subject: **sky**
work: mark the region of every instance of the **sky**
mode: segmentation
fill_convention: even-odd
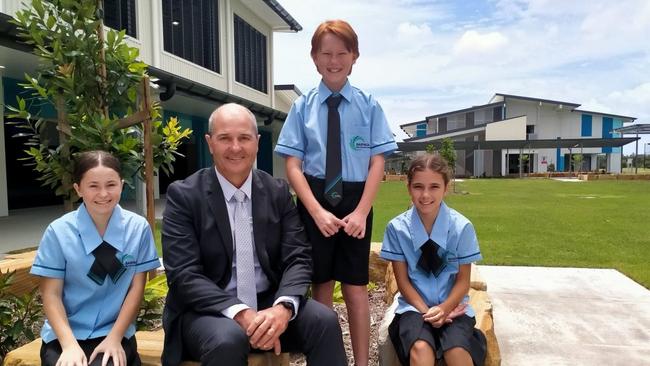
[[[495,93],[520,95],[582,104],[580,109],[637,117],[636,123],[650,123],[650,0],[438,0],[279,0],[280,4],[302,25],[303,31],[296,33],[275,33],[274,38],[274,84],[294,84],[304,93],[316,86],[320,80],[309,54],[311,37],[318,24],[327,19],[344,19],[353,26],[359,37],[360,55],[349,79],[353,85],[375,96],[383,107],[393,131],[400,140],[406,136],[398,125],[422,120],[427,116],[487,103]],[[644,145],[650,143],[650,135],[646,135],[639,144],[639,151],[642,155]],[[624,147],[625,154],[634,153],[634,143]],[[645,148],[650,155],[650,145]]]

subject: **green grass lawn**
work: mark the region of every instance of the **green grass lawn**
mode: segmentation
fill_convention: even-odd
[[[626,274],[649,289],[650,286],[650,181],[592,181],[576,183],[542,179],[481,179],[477,180],[467,180],[458,184],[457,191],[462,192],[448,195],[446,199],[447,204],[461,212],[474,223],[484,259],[480,264],[606,268],[614,268]],[[372,241],[382,242],[384,230],[389,220],[407,209],[410,203],[404,182],[383,182],[375,202]],[[158,248],[160,254],[160,236],[158,223],[155,235]]]
[[[542,179],[483,179],[479,180],[467,180],[458,184],[457,190],[463,193],[447,195],[446,202],[469,218],[475,225],[484,259],[480,264],[578,267],[599,268],[614,268],[626,274],[644,286],[650,288],[650,187],[650,181],[593,181],[577,183]],[[375,215],[373,231],[373,241],[382,241],[384,228],[389,220],[406,209],[410,203],[404,182],[384,182],[381,186],[375,205]]]

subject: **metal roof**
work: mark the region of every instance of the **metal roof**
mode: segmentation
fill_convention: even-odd
[[[636,120],[636,117],[625,116],[602,112],[584,110],[582,109],[575,109],[572,111],[579,112],[580,112],[592,114],[598,114],[604,116],[614,117],[618,118],[625,119],[632,121]]]
[[[631,137],[627,138],[604,138],[582,139],[556,139],[534,140],[511,140],[489,141],[454,141],[454,148],[457,150],[464,150],[468,149],[477,150],[525,149],[562,148],[573,148],[612,147],[620,147],[640,139],[636,137]],[[442,140],[435,141],[413,142],[398,142],[398,147],[400,151],[408,152],[411,151],[425,151],[427,146],[432,144],[437,148],[441,148]]]
[[[462,109],[433,115],[426,117],[427,119],[432,118],[437,118],[465,112],[468,112],[481,109],[498,106],[498,105],[502,105],[506,102],[493,102],[495,103],[490,103],[486,104]]]
[[[282,20],[286,22],[289,27],[294,31],[298,32],[303,29],[301,25],[275,0],[263,0],[263,2],[273,10]]]
[[[562,105],[570,106],[576,108],[580,106],[580,104],[568,102],[545,99],[540,98],[530,97],[515,95],[499,93],[496,93],[493,97],[492,99],[497,96],[501,96],[505,98],[510,98],[530,101]]]
[[[650,134],[650,124],[634,124],[636,125],[631,125],[622,127],[620,128],[614,129],[615,132],[625,134]]]

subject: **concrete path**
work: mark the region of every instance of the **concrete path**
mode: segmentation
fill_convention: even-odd
[[[487,266],[479,266],[480,273],[487,282],[488,292],[493,304],[495,329],[504,365],[650,365],[650,291],[614,269],[593,269]]]
[[[62,205],[51,206],[14,210],[10,210],[9,216],[4,217],[0,217],[0,260],[6,252],[33,247],[37,247],[42,237],[44,230],[50,222],[64,214]],[[166,200],[162,198],[155,201],[156,218],[161,220]],[[123,208],[133,211],[136,211],[136,205],[134,200],[127,200],[120,203]]]

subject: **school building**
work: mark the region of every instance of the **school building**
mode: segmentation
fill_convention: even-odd
[[[439,148],[443,139],[452,138],[457,155],[456,176],[504,176],[525,173],[578,170],[585,171],[603,170],[620,174],[621,168],[622,147],[638,138],[625,138],[613,130],[636,120],[632,117],[580,109],[580,104],[530,97],[497,93],[485,104],[429,116],[423,120],[401,125],[402,130],[410,137],[398,145],[402,152],[424,151],[430,143]],[[575,154],[581,154],[583,158],[580,167],[571,166]]]
[[[126,30],[128,44],[139,49],[141,60],[149,65],[149,74],[159,87],[153,92],[161,103],[164,121],[176,116],[183,126],[194,130],[191,139],[183,144],[180,151],[186,157],[176,160],[174,176],[168,177],[162,173],[156,179],[156,194],[162,194],[173,180],[184,178],[200,168],[212,165],[212,160],[204,139],[210,113],[221,104],[235,102],[245,105],[256,115],[261,137],[257,167],[272,174],[284,176],[283,161],[272,153],[272,149],[292,103],[301,93],[292,85],[273,85],[273,32],[299,32],[303,27],[275,0],[104,0],[105,24],[108,28]],[[6,110],[2,105],[0,117],[0,216],[8,216],[8,210],[57,204],[63,202],[49,189],[41,186],[36,174],[19,159],[24,157],[22,139],[12,137],[18,132],[7,123]],[[24,82],[24,74],[34,71],[38,61],[27,46],[19,42],[16,28],[10,21],[26,0],[1,0],[0,5],[0,104],[15,104],[17,95],[24,93],[18,83]],[[42,115],[51,122],[46,133],[56,145],[56,112],[52,106],[43,107]]]

